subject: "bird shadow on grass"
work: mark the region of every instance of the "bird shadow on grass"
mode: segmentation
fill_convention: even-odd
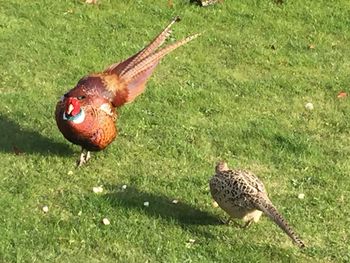
[[[170,221],[176,221],[183,229],[210,237],[213,236],[208,232],[204,232],[197,228],[197,226],[222,225],[223,223],[216,216],[180,201],[174,205],[173,200],[165,196],[141,191],[133,187],[129,187],[123,191],[121,186],[107,186],[106,188],[110,190],[110,193],[103,196],[114,206],[122,206],[140,211],[138,212],[144,213],[156,218],[161,218]],[[149,202],[149,206],[147,207],[143,205],[145,201]]]
[[[171,222],[175,222],[183,229],[197,236],[201,236],[206,239],[220,241],[222,238],[227,244],[227,238],[232,241],[232,246],[237,247],[242,246],[242,251],[245,250],[257,251],[261,254],[268,255],[274,260],[278,259],[282,260],[286,258],[286,254],[290,254],[288,258],[290,262],[296,262],[293,257],[293,251],[287,250],[275,244],[253,244],[256,242],[252,242],[246,245],[241,245],[240,242],[236,242],[237,236],[231,236],[223,238],[208,231],[210,226],[225,227],[232,227],[223,224],[221,220],[216,216],[208,212],[203,211],[193,206],[180,201],[176,204],[172,203],[173,199],[163,195],[159,195],[152,193],[141,191],[134,187],[128,187],[123,191],[121,185],[105,185],[106,190],[110,192],[103,196],[113,207],[124,207],[138,211],[139,213],[143,213],[155,218],[160,218]],[[145,208],[144,203],[145,201],[149,202],[149,206]],[[244,235],[244,233],[240,228],[240,235]]]
[[[63,144],[55,142],[51,139],[46,137],[35,131],[24,128],[6,116],[0,114],[0,152],[6,152],[16,154],[18,155],[27,153],[31,154],[36,153],[48,155],[52,154],[55,155],[65,155],[73,152],[68,145]]]

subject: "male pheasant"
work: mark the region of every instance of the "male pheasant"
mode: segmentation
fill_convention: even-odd
[[[242,170],[230,170],[225,162],[219,162],[216,167],[216,173],[209,183],[211,193],[214,199],[223,210],[228,213],[230,217],[242,219],[246,223],[243,227],[248,227],[253,222],[257,222],[262,214],[263,212],[280,227],[300,248],[305,247],[304,243],[294,232],[287,222],[277,210],[268,197],[264,185],[255,175],[248,171]]]
[[[171,26],[180,19],[176,16],[171,22],[150,44],[136,54],[121,62],[111,65],[107,69],[100,73],[91,74],[80,79],[76,86],[65,94],[57,104],[55,114],[57,125],[64,137],[71,142],[82,147],[81,155],[78,161],[78,166],[84,164],[90,157],[90,151],[100,151],[107,147],[117,136],[116,122],[117,116],[116,108],[131,102],[144,91],[147,81],[155,69],[161,59],[170,52],[192,40],[198,36],[198,34],[191,35],[186,38],[159,50],[158,49],[170,35],[171,31]]]

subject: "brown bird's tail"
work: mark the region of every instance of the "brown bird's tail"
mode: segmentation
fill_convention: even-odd
[[[293,240],[300,248],[304,248],[305,246],[304,242],[298,237],[283,217],[273,205],[270,201],[264,200],[256,204],[257,208],[262,211],[272,220]]]
[[[106,68],[105,73],[117,75],[122,85],[114,92],[116,99],[114,102],[114,107],[122,106],[123,104],[131,102],[144,91],[146,83],[161,59],[172,51],[181,46],[196,38],[200,34],[195,34],[187,37],[158,51],[157,50],[171,34],[171,27],[175,22],[180,21],[179,17],[175,17],[165,29],[147,46],[138,53],[123,61],[112,65],[107,70]]]

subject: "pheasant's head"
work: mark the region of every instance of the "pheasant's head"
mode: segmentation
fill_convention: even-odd
[[[78,99],[74,97],[70,97],[66,100],[65,109],[65,114],[68,116],[76,116],[81,110],[80,104]]]
[[[216,166],[215,169],[215,170],[217,173],[229,170],[227,163],[223,161],[219,161]]]
[[[82,96],[80,97],[70,97],[66,98],[65,103],[63,117],[63,119],[72,121],[76,123],[81,123],[84,119],[85,118],[83,110],[82,110],[80,101],[85,98]]]

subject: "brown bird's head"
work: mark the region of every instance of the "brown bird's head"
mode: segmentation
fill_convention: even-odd
[[[225,171],[229,170],[227,163],[224,161],[220,161],[216,164],[215,171],[218,172],[216,173]]]

